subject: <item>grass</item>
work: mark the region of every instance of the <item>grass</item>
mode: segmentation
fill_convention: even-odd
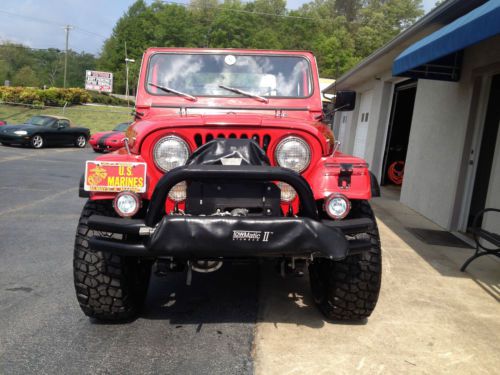
[[[9,124],[20,124],[32,116],[37,115],[54,115],[63,116],[69,118],[74,125],[86,127],[90,129],[92,133],[100,131],[112,130],[118,123],[132,121],[131,112],[133,108],[121,107],[97,106],[92,106],[80,105],[68,107],[64,110],[58,107],[46,107],[42,109],[32,108],[23,106],[19,106],[0,104],[0,120],[6,121]]]

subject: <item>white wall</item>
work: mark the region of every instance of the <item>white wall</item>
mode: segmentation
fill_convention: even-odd
[[[364,158],[370,166],[370,169],[376,176],[380,180],[383,158],[383,151],[385,147],[386,134],[392,102],[392,95],[395,82],[406,80],[392,77],[390,69],[375,76],[378,77],[351,88],[357,92],[356,105],[355,111],[349,112],[338,112],[335,121],[338,121],[338,138],[341,142],[340,150],[346,153],[355,155]],[[361,131],[366,131],[366,141],[361,148],[355,149],[355,141],[356,133],[360,131],[360,127],[366,127]],[[362,113],[368,113],[368,122],[361,122]]]
[[[465,180],[459,180],[459,176],[467,166],[467,159],[464,155],[469,152],[465,138],[469,126],[474,127],[481,125],[476,122],[469,122],[469,118],[476,119],[475,108],[471,104],[474,77],[492,73],[491,68],[500,62],[500,37],[496,37],[465,50],[462,68],[462,76],[460,82],[449,82],[422,80],[418,82],[403,184],[401,196],[401,201],[446,229],[453,230],[457,229],[452,219],[460,209],[461,195],[460,184],[465,184]],[[500,185],[495,182],[497,190]]]
[[[362,93],[359,100],[360,102],[357,120],[356,130],[354,140],[354,144],[352,153],[353,155],[364,159],[367,141],[369,123],[370,121],[370,111],[373,97],[372,90],[369,90]]]
[[[392,102],[392,95],[394,87],[394,82],[388,71],[388,80],[382,79],[376,82],[373,89],[373,95],[370,110],[370,118],[368,130],[366,148],[364,154],[365,159],[368,163],[371,171],[375,174],[379,181],[381,180],[383,157],[383,153],[385,146]]]
[[[348,152],[347,147],[347,138],[349,135],[349,130],[351,127],[352,118],[353,114],[352,112],[337,112],[335,115],[335,127],[340,130],[335,134],[336,140],[340,141],[340,145],[339,150],[343,152]]]
[[[468,167],[464,164],[468,159],[464,155],[470,151],[465,149],[467,131],[471,132],[471,118],[475,118],[475,109],[471,102],[474,77],[491,73],[492,66],[500,64],[500,35],[465,50],[460,82],[448,82],[425,80],[419,80],[417,90],[401,197],[401,201],[446,229],[456,229],[453,217],[459,212],[462,193],[459,188],[464,181],[459,181],[459,176]],[[390,66],[367,67],[371,73],[370,78],[352,86],[346,82],[342,88],[354,90],[360,95],[370,89],[372,93],[366,142],[363,156],[370,165],[370,168],[380,180],[383,155],[391,107],[394,84],[405,79],[391,77]],[[360,98],[358,94],[355,112],[339,112],[336,120],[341,121],[345,114],[347,122],[340,122],[339,139],[342,143],[340,150],[353,154],[355,134],[362,112],[360,108]],[[500,207],[500,154],[498,140],[487,202],[487,206]],[[487,219],[486,225],[499,225],[498,221],[490,223]]]
[[[405,172],[401,195],[401,201],[418,212],[429,218],[444,228],[449,228],[451,224],[451,218],[454,207],[456,187],[461,166],[463,147],[466,130],[470,91],[468,85],[450,82],[419,80],[417,88],[407,155],[405,167]]]

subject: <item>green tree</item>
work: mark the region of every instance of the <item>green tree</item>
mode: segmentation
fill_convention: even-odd
[[[11,83],[15,86],[35,87],[39,86],[39,80],[35,71],[29,66],[24,66],[17,71],[14,75]]]
[[[321,76],[335,77],[347,70],[409,26],[423,14],[421,0],[313,0],[294,11],[286,10],[286,0],[256,0],[248,2],[237,0],[192,0],[188,7],[156,1],[148,5],[144,0],[137,0],[118,21],[110,38],[105,42],[97,65],[99,69],[115,73],[115,91],[123,93],[125,82],[124,47],[127,42],[128,56],[139,60],[146,48],[153,46],[235,48],[291,49],[312,50],[317,56]],[[132,91],[136,84],[140,65],[139,61],[131,66],[130,80]]]
[[[6,80],[10,80],[13,85],[17,84],[43,86],[51,87],[54,86],[62,86],[63,82],[63,72],[64,52],[57,49],[31,49],[25,46],[8,42],[0,43],[0,86]],[[70,50],[68,53],[68,85],[74,87],[83,87],[84,83],[86,69],[94,69],[96,64],[96,58],[92,54],[84,53],[77,53]],[[29,73],[26,79],[22,76],[26,73]],[[29,72],[26,67],[30,68]]]
[[[370,0],[364,8],[360,10],[359,28],[356,37],[357,55],[364,57],[383,45],[408,27],[418,18],[423,15],[422,0]]]
[[[12,69],[10,65],[7,61],[3,60],[0,60],[0,85],[3,85],[5,81],[10,79],[11,75],[11,69]]]

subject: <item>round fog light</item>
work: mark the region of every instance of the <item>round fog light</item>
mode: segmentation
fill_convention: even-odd
[[[280,196],[281,201],[285,202],[289,202],[296,198],[296,192],[290,185],[283,182],[278,182],[277,184],[281,192],[281,198]]]
[[[341,194],[332,194],[327,198],[325,202],[324,209],[329,216],[335,220],[339,220],[345,218],[349,212],[351,207],[351,204],[348,198]]]
[[[113,204],[115,210],[118,214],[123,217],[130,217],[136,214],[140,207],[140,202],[139,198],[136,194],[129,192],[120,192],[115,198]]]
[[[186,193],[187,188],[186,183],[187,182],[183,181],[174,186],[170,191],[168,195],[168,197],[172,200],[176,202],[180,202],[185,200],[187,196],[187,191]]]

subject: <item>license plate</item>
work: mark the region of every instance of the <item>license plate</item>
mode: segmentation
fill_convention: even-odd
[[[146,163],[99,161],[86,161],[84,191],[110,192],[131,191],[141,193],[146,191]]]

